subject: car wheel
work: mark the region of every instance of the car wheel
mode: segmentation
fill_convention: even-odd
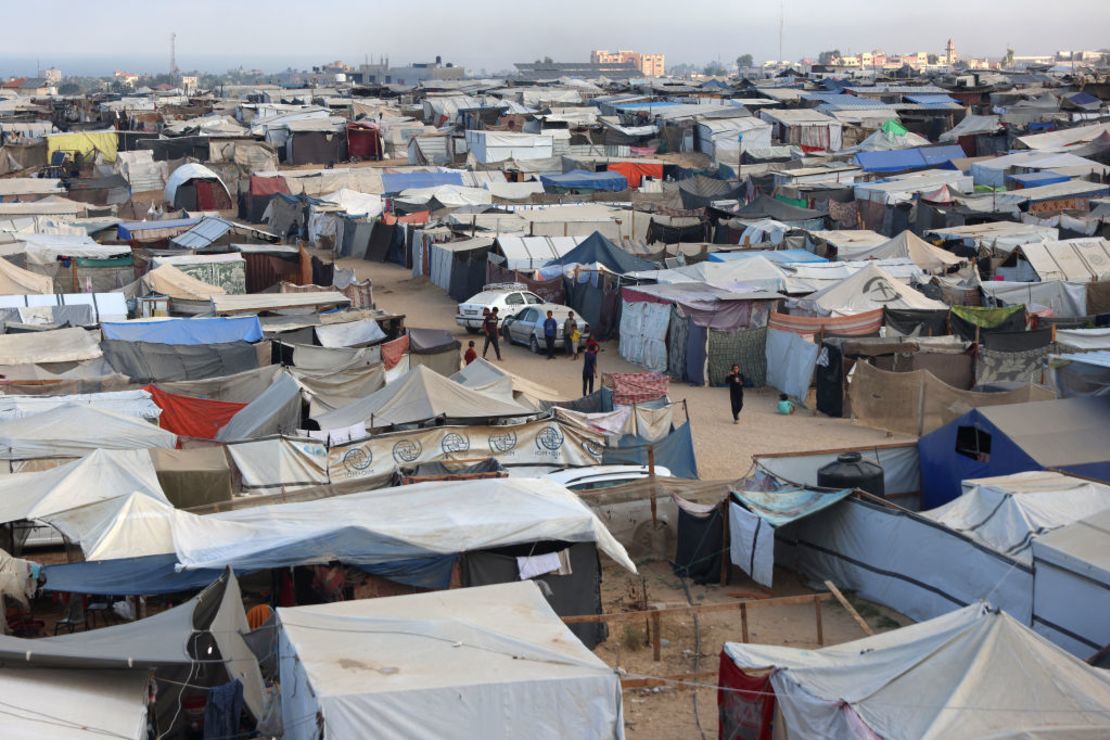
[[[539,346],[538,341],[534,333],[530,338],[529,347],[532,353],[538,354],[540,350]]]
[[[467,333],[472,335],[476,335],[480,332],[479,331],[476,327],[466,326],[465,328]]]

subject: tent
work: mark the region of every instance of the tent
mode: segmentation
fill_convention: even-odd
[[[198,163],[188,163],[177,168],[167,178],[164,190],[164,201],[174,208],[195,211],[227,210],[234,207],[234,202],[228,189],[218,175],[210,169]]]
[[[9,333],[0,335],[0,366],[52,363],[69,363],[100,358],[103,354],[97,343],[96,333],[77,327],[37,332],[19,333]]]
[[[1110,351],[1089,351],[1048,356],[1050,383],[1054,386],[1058,396],[1062,398],[1077,396],[1110,396]]]
[[[600,233],[596,231],[563,256],[549,262],[548,265],[592,265],[599,264],[611,272],[623,274],[640,270],[650,270],[655,268],[656,264],[630,254],[614,244]]]
[[[215,436],[218,441],[227,442],[250,439],[276,434],[293,434],[300,425],[302,401],[300,387],[297,381],[289,375],[282,375],[265,391],[248,404],[240,409]]]
[[[239,341],[258,342],[263,338],[261,324],[256,316],[232,318],[216,317],[143,320],[120,322],[104,322],[101,329],[105,339],[129,342],[144,342],[171,345],[200,345],[221,344]]]
[[[854,147],[855,151],[864,153],[871,152],[900,150],[931,146],[931,142],[924,137],[910,132],[896,120],[893,117]],[[856,162],[868,170],[868,165],[857,156]]]
[[[165,264],[146,273],[141,279],[143,287],[151,293],[166,295],[176,303],[183,302],[187,305],[191,303],[206,308],[212,296],[225,293],[224,288],[206,283],[190,275],[171,264]]]
[[[1110,733],[1110,674],[1086,664],[1050,643],[1008,615],[979,602],[928,621],[848,643],[816,650],[726,642],[721,654],[719,705],[722,737],[735,737],[741,730],[753,737],[770,737],[772,716],[779,715],[783,731],[791,737],[881,737],[885,738],[1046,736],[1064,733],[1092,738]]]
[[[761,195],[752,202],[743,206],[735,213],[735,217],[747,222],[769,219],[774,220],[792,227],[809,230],[819,230],[824,228],[826,215],[818,211],[804,208],[784,202],[766,195]]]
[[[0,421],[0,459],[13,460],[58,457],[82,457],[98,449],[111,450],[144,449],[156,447],[173,448],[177,441],[177,436],[145,421],[113,412],[80,404],[66,404],[29,417]]]
[[[248,629],[238,582],[232,573],[225,573],[195,596],[181,605],[140,620],[89,631],[36,639],[0,636],[0,660],[5,666],[5,675],[17,674],[24,667],[111,670],[142,668],[169,669],[181,666],[191,669],[187,680],[202,687],[218,685],[237,677],[243,684],[244,702],[256,719],[262,715],[264,687],[257,661],[242,636]]]
[[[932,274],[942,274],[952,267],[966,261],[948,251],[928,243],[908,230],[906,230],[877,246],[862,250],[839,251],[840,257],[858,260],[903,258],[908,259],[923,270]]]
[[[920,439],[918,443],[922,474],[922,509],[928,510],[939,506],[959,496],[961,480],[1028,471],[1052,469],[1110,482],[1110,448],[1106,444],[1106,430],[1110,424],[1110,397],[1078,397],[1064,399],[979,408],[970,411]]]
[[[452,375],[450,379],[479,392],[513,402],[528,408],[532,408],[538,411],[542,408],[542,401],[553,400],[559,397],[559,392],[512,373],[480,357]]]
[[[615,672],[584,646],[558,618],[536,584],[527,581],[474,588],[278,609],[282,712],[287,738],[307,740],[316,736],[319,717],[331,737],[359,737],[371,726],[377,735],[401,737],[423,736],[501,738],[624,738],[620,681]],[[349,632],[359,632],[359,639],[351,642]]]
[[[541,175],[540,179],[545,191],[551,193],[585,191],[597,191],[618,192],[628,190],[628,181],[625,176],[616,171],[594,172],[582,170],[573,170],[564,174],[546,175]]]
[[[534,411],[513,402],[469,388],[425,366],[418,365],[393,382],[372,394],[347,406],[314,417],[322,430],[346,428],[364,422],[368,428],[378,428],[429,421],[440,417],[455,421],[478,421],[506,417],[521,417],[531,415]]]
[[[56,513],[78,508],[93,503],[138,492],[163,502],[167,501],[160,484],[148,451],[95,449],[85,457],[44,471],[22,473],[0,476],[0,523],[38,519]]]
[[[50,294],[54,293],[54,283],[51,277],[26,270],[15,265],[6,259],[0,258],[0,295],[12,295],[16,296]]]
[[[410,367],[424,366],[444,376],[450,376],[459,370],[460,354],[459,356],[460,343],[448,331],[436,329],[426,329],[408,328]]]
[[[947,504],[925,512],[924,516],[955,531],[963,533],[986,546],[1027,563],[1032,561],[1031,545],[1045,535],[1110,507],[1110,486],[1050,471],[1032,471],[999,477],[964,480],[962,495]]]
[[[800,307],[819,315],[848,316],[883,308],[929,310],[946,310],[948,305],[927,297],[922,293],[906,285],[875,264],[870,264],[844,280],[797,301]]]
[[[96,736],[142,740],[148,737],[148,702],[150,694],[150,672],[142,669],[94,670],[80,669],[24,669],[6,671],[0,675],[0,690],[4,697],[4,735],[9,738],[50,738],[54,740],[87,738]]]

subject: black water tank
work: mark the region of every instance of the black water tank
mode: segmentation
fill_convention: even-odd
[[[839,455],[837,460],[824,466],[817,471],[817,486],[836,489],[857,488],[880,497],[884,495],[884,473],[882,467],[876,464],[862,459],[862,455],[856,451]]]

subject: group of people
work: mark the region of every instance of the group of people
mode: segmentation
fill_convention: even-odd
[[[726,378],[726,384],[729,389],[731,410],[734,424],[739,424],[739,416],[742,410],[744,402],[744,377],[739,364],[733,364]],[[777,414],[790,415],[795,413],[796,407],[787,394],[781,392],[776,407]]]
[[[582,375],[582,395],[586,396],[594,392],[595,380],[598,374],[598,355],[601,350],[600,345],[591,335],[586,341],[585,346],[581,353],[583,358]],[[482,355],[483,359],[487,358],[488,350],[493,347],[497,361],[503,361],[499,343],[500,317],[498,308],[494,307],[483,311],[482,331],[484,336]],[[563,335],[565,351],[571,360],[578,360],[584,331],[580,328],[573,311],[569,311],[563,323]],[[554,359],[559,326],[553,311],[549,310],[542,326],[546,349],[547,359]],[[470,340],[463,360],[468,365],[478,357],[475,342]],[[584,324],[585,333],[589,331],[589,324]]]

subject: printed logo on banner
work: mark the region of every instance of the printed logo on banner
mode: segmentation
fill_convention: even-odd
[[[373,459],[373,452],[368,448],[356,447],[343,454],[343,466],[350,470],[364,471],[371,466]]]
[[[590,438],[583,438],[581,442],[584,449],[590,456],[599,461],[603,459],[603,446],[599,444],[594,440]]]
[[[508,431],[509,432],[496,433],[489,435],[489,446],[491,450],[497,453],[507,453],[513,450],[517,446],[518,440],[517,436],[514,432]]]
[[[444,454],[456,454],[469,451],[470,447],[470,441],[468,437],[463,434],[452,432],[445,434],[441,441],[441,448]]]
[[[565,442],[564,436],[558,427],[554,426],[549,426],[537,434],[536,440],[538,446],[550,451],[556,451],[562,448]]]
[[[420,456],[422,452],[422,445],[419,440],[413,439],[404,439],[397,442],[393,448],[393,456],[396,462],[401,463],[411,463],[417,460]]]
[[[864,293],[868,294],[873,301],[880,303],[886,303],[894,301],[900,297],[895,288],[881,276],[877,276],[870,279],[864,286]]]

